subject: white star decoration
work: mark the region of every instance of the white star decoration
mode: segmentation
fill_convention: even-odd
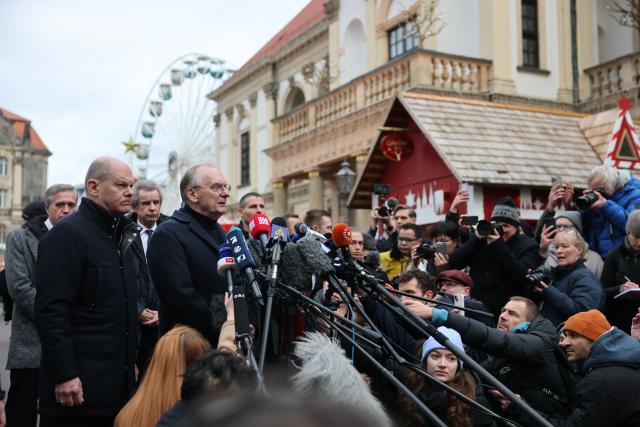
[[[537,197],[533,204],[536,210],[540,210],[543,207],[544,203],[538,198]]]
[[[405,197],[406,205],[410,207],[414,207],[415,203],[415,195],[410,189],[409,191]]]

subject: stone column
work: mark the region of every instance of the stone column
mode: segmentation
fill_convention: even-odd
[[[346,209],[344,209],[344,204],[341,199],[336,183],[332,180],[333,181],[327,181],[330,193],[329,196],[329,210],[331,211],[331,215],[333,224],[346,221],[345,217],[344,219]]]
[[[573,102],[573,91],[572,84],[573,84],[571,48],[571,24],[570,3],[563,1],[556,2],[557,25],[558,67],[558,85],[557,100],[561,102]],[[546,2],[546,6],[550,7],[553,5]]]
[[[512,8],[511,3],[506,3],[501,0],[489,0],[487,6],[481,8],[480,16],[481,18],[481,28],[487,29],[487,35],[481,38],[481,56],[493,59],[489,81],[489,89],[492,93],[511,94],[515,93],[515,86],[513,80],[513,76],[511,52],[511,43],[515,43],[520,34],[514,34],[514,29],[510,27]]]
[[[312,209],[324,209],[324,187],[323,180],[318,170],[313,170],[308,173],[309,208]]]
[[[356,229],[360,231],[365,232],[370,226],[371,221],[370,210],[368,209],[351,209],[351,217],[353,222],[352,226]],[[368,156],[367,154],[362,154],[357,156],[356,157],[355,167],[358,178],[363,175],[367,162]]]
[[[221,117],[220,113],[216,113],[213,118],[215,129],[214,143],[215,145],[215,166],[220,170],[221,162],[221,144],[222,146],[221,136],[220,123]]]
[[[250,128],[250,178],[251,188],[255,191],[260,192],[261,190],[258,181],[258,171],[260,166],[258,162],[258,153],[257,128],[257,112],[256,107],[257,97],[257,93],[254,92],[249,95],[250,112],[249,110]]]
[[[7,203],[7,207],[11,208],[12,212],[21,212],[23,207],[22,204],[23,176],[23,159],[21,153],[17,153],[13,156],[12,163],[12,190],[10,195],[7,191],[7,195],[10,199]]]
[[[276,109],[277,89],[269,82],[262,87],[266,99],[267,109],[267,119],[266,123],[268,147],[274,147],[278,142],[272,121],[275,117]],[[274,163],[271,157],[268,156],[267,164],[260,166],[266,168],[266,176],[273,177]]]
[[[286,214],[288,211],[288,205],[286,189],[286,182],[279,180],[272,182],[273,193],[274,209],[273,216],[280,216]]]

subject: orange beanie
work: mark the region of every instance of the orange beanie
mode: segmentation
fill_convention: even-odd
[[[604,315],[599,310],[593,309],[588,311],[578,313],[572,316],[565,322],[564,327],[565,330],[569,330],[585,337],[592,341],[594,341],[612,328]]]

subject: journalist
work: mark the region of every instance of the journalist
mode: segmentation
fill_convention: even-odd
[[[471,292],[471,296],[483,302],[496,317],[509,298],[515,295],[528,295],[529,291],[526,285],[525,278],[527,271],[542,264],[543,260],[539,253],[537,241],[519,232],[519,213],[513,200],[509,197],[500,200],[493,209],[491,220],[491,233],[483,235],[477,230],[474,236],[466,243],[454,251],[449,258],[449,269],[457,269],[461,270],[469,267],[474,286]]]
[[[380,253],[380,262],[382,270],[386,273],[388,277],[392,280],[398,275],[406,271],[411,261],[412,251],[421,245],[422,241],[422,230],[415,224],[411,223],[407,223],[400,226],[398,233],[397,243],[388,251]]]
[[[597,167],[592,170],[588,180],[588,188],[581,198],[577,200],[578,207],[583,210],[584,235],[591,248],[599,253],[602,257],[606,257],[610,250],[623,243],[625,235],[625,226],[629,215],[640,202],[640,188],[632,182],[629,175],[621,173],[615,168],[603,165]]]

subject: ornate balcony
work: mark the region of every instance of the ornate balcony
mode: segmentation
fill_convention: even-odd
[[[310,101],[290,112],[274,119],[277,138],[276,145],[286,142],[356,112],[364,110],[390,98],[406,89],[418,85],[440,91],[454,91],[460,93],[479,94],[487,91],[491,61],[445,54],[426,50],[416,50],[357,78],[322,97]]]
[[[640,86],[640,52],[629,54],[584,70],[584,72],[588,77],[588,93],[585,99],[585,106],[581,109],[586,112],[597,112],[616,107],[618,97],[625,92],[637,91]]]

